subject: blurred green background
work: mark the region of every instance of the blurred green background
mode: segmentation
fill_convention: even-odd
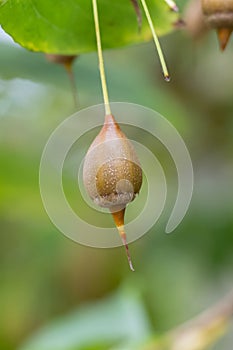
[[[75,111],[69,84],[65,71],[62,67],[47,62],[43,54],[30,53],[14,44],[1,33],[0,76],[0,227],[1,233],[0,258],[0,349],[9,350],[17,349],[28,339],[45,326],[56,323],[62,329],[52,330],[46,336],[48,347],[41,345],[25,345],[25,349],[67,349],[104,349],[125,340],[141,341],[148,336],[166,331],[186,321],[207,308],[227,293],[232,288],[233,248],[233,197],[232,190],[233,168],[233,64],[233,41],[223,54],[219,52],[216,35],[212,32],[195,44],[185,31],[178,31],[161,39],[172,77],[170,84],[163,81],[153,43],[144,44],[105,52],[107,76],[111,100],[141,104],[157,111],[173,123],[184,139],[192,157],[195,179],[193,198],[188,213],[180,225],[172,235],[164,235],[165,226],[172,204],[172,197],[168,206],[157,224],[142,238],[129,246],[136,270],[134,274],[129,271],[123,248],[109,249],[97,249],[81,246],[64,237],[51,223],[43,207],[40,195],[38,180],[40,158],[46,142],[51,133],[61,122]],[[102,99],[96,53],[82,55],[75,61],[74,71],[81,108],[100,103]],[[172,162],[158,143],[150,139],[150,147],[164,165],[170,183],[169,188],[173,194],[176,190],[176,174]],[[210,349],[231,350],[233,345],[232,329]],[[54,346],[52,338],[60,341],[61,347]],[[79,199],[73,196],[72,200],[78,207]],[[82,151],[87,150],[89,144],[82,144]]]

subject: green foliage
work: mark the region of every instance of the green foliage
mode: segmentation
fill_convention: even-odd
[[[137,272],[131,277],[122,249],[97,250],[77,245],[62,236],[50,222],[41,203],[38,182],[38,171],[41,153],[49,135],[62,120],[73,112],[69,86],[62,68],[48,63],[42,54],[35,54],[1,43],[0,66],[0,116],[1,120],[0,137],[0,229],[1,233],[0,256],[0,307],[1,311],[0,348],[6,350],[15,350],[22,344],[21,350],[69,350],[137,350],[142,340],[151,334],[151,328],[148,321],[149,316],[152,326],[152,336],[153,346],[144,349],[161,349],[157,332],[163,334],[202,311],[224,294],[232,282],[232,252],[233,234],[231,180],[233,136],[232,107],[233,78],[230,73],[232,66],[232,52],[230,48],[221,58],[216,49],[216,41],[213,33],[213,40],[205,40],[203,46],[195,48],[195,66],[190,43],[182,34],[164,38],[173,78],[170,85],[164,84],[154,62],[154,48],[153,44],[105,52],[112,100],[129,101],[149,106],[166,116],[178,129],[185,139],[195,162],[196,179],[194,196],[190,210],[183,223],[171,237],[163,235],[165,218],[142,239],[131,245]],[[76,22],[80,14],[68,8],[68,4],[76,5],[82,1],[57,1],[55,5],[48,1],[0,1],[0,22],[6,31],[25,47],[35,50],[68,53],[94,51],[96,47],[94,34],[92,13],[83,13],[81,25],[86,26],[84,31]],[[136,17],[130,1],[98,0],[105,48],[130,44],[150,39],[149,29],[144,17],[142,33],[138,33]],[[99,77],[96,62],[96,54],[87,54],[80,57],[74,67],[83,107],[100,102]],[[167,33],[177,16],[170,12],[162,0],[148,1],[159,34]],[[165,165],[167,159],[157,144],[141,133],[136,136],[157,155]],[[72,201],[77,212],[83,210],[75,191],[77,179],[68,175],[64,182],[72,186]],[[127,280],[134,290],[117,292],[110,298],[105,296]],[[212,349],[231,349],[232,339],[225,338]],[[87,142],[77,146],[83,155],[87,147]],[[143,303],[135,291],[143,289]],[[42,17],[33,12],[33,4],[42,13]],[[91,8],[91,1],[83,0],[84,7]],[[175,173],[168,169],[170,176],[175,180]],[[97,213],[93,220],[100,220]],[[75,33],[81,33],[78,41]],[[55,30],[58,22],[60,31]]]
[[[5,31],[13,37],[15,41],[24,47],[30,50],[61,54],[78,54],[96,50],[96,44],[92,8],[92,2],[85,0],[72,0],[51,2],[47,0],[0,0],[0,23]],[[141,32],[139,34],[136,16],[135,12],[130,0],[120,0],[116,1],[98,0],[103,49],[112,48],[147,41],[151,39],[151,32],[144,16],[143,17]],[[172,30],[173,24],[177,19],[177,14],[171,12],[166,4],[162,1],[148,0],[148,5],[157,30],[159,35],[166,33]]]
[[[119,291],[114,295],[103,301],[96,302],[96,304],[84,306],[66,317],[63,317],[60,321],[58,320],[37,334],[23,346],[19,350],[100,350],[108,349],[116,344],[122,343],[132,342],[136,344],[146,338],[150,334],[149,329],[149,323],[139,296],[132,290]]]
[[[2,45],[0,59],[1,77],[9,81],[1,80],[0,109],[1,124],[0,133],[0,228],[1,232],[0,259],[1,286],[0,291],[1,326],[0,331],[0,349],[14,350],[37,330],[46,325],[51,329],[58,318],[62,324],[70,320],[69,313],[82,308],[84,301],[90,302],[91,307],[121,283],[133,281],[135,290],[145,289],[143,297],[144,305],[152,321],[153,333],[163,332],[191,318],[209,306],[229,289],[232,282],[232,257],[233,233],[231,182],[233,132],[231,94],[233,87],[233,78],[229,73],[232,63],[232,54],[231,50],[220,56],[216,49],[215,35],[208,46],[197,51],[198,65],[193,69],[189,42],[178,34],[166,38],[164,42],[169,48],[169,55],[175,77],[169,85],[164,83],[156,69],[153,44],[106,52],[112,100],[123,99],[150,106],[165,115],[175,125],[185,138],[199,172],[196,178],[195,193],[189,213],[174,234],[167,236],[163,234],[166,217],[141,239],[130,246],[136,269],[135,274],[130,275],[123,249],[97,250],[81,246],[66,239],[50,222],[44,210],[40,196],[38,182],[38,171],[42,150],[50,134],[62,120],[73,112],[69,86],[62,68],[47,63],[42,55],[30,53],[15,46]],[[86,105],[97,103],[101,98],[98,72],[96,68],[96,53],[81,56],[74,66],[82,102]],[[151,149],[165,166],[170,164],[167,172],[175,181],[176,175],[168,156],[155,141],[140,132],[137,139]],[[72,203],[78,212],[82,209],[79,198],[76,194],[77,178],[67,173],[64,183],[72,187]],[[84,347],[102,349],[113,344],[96,339],[96,343]],[[215,350],[231,348],[231,338],[216,345]],[[80,154],[84,154],[92,138],[77,145]],[[120,343],[117,350],[130,350]],[[182,47],[184,54],[179,54],[176,47]],[[218,84],[225,87],[220,92]],[[115,306],[113,301],[113,311],[109,317],[114,314]],[[92,220],[100,220],[98,214]],[[191,73],[188,81],[186,71]],[[223,62],[227,70],[222,71]],[[203,82],[203,68],[206,78]],[[106,322],[110,322],[106,315]]]

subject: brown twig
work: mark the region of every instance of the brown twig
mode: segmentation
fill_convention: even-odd
[[[140,350],[203,350],[212,344],[225,333],[230,321],[233,316],[233,289],[231,292],[216,304],[189,321],[167,333],[158,340],[153,340]]]

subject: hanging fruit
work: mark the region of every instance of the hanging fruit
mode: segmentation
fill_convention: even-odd
[[[77,89],[76,87],[74,75],[72,67],[73,64],[75,59],[79,56],[75,55],[68,55],[50,54],[45,54],[46,58],[48,61],[53,63],[62,65],[65,69],[67,73],[68,77],[70,81],[71,87],[75,105],[75,107],[78,107]]]
[[[206,22],[211,27],[217,30],[217,33],[220,45],[221,50],[224,50],[226,47],[232,32],[233,28],[233,0],[202,0],[202,7]]]
[[[104,64],[100,30],[97,0],[92,0],[96,39],[101,83],[105,109],[105,119],[103,127],[91,145],[85,157],[83,171],[83,181],[87,192],[93,201],[98,205],[109,209],[113,217],[123,243],[126,249],[129,265],[132,271],[134,270],[128,248],[124,226],[124,218],[126,206],[132,201],[139,192],[142,184],[142,170],[137,156],[132,144],[127,138],[120,128],[112,114],[109,99]],[[169,81],[170,78],[157,35],[156,34],[150,13],[145,0],[140,0],[149,25],[151,29],[154,41],[157,48],[165,80]],[[178,9],[173,1],[169,0],[167,3],[174,12]],[[136,12],[140,10],[137,1],[131,1],[135,7]]]
[[[183,17],[184,19],[185,24],[185,28],[190,36],[191,36],[193,40],[197,41],[203,37],[208,31],[209,29],[206,23],[202,8],[201,0],[190,0],[185,8]]]
[[[132,201],[139,192],[142,182],[142,172],[139,161],[133,146],[122,131],[112,115],[105,115],[105,121],[101,130],[91,145],[85,158],[83,172],[83,181],[87,192],[93,201],[98,205],[109,209],[113,217],[124,245],[125,245],[130,266],[133,271],[133,268],[128,249],[124,227],[124,217],[126,205]]]

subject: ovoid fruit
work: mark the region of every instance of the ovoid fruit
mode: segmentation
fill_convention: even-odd
[[[221,50],[224,50],[228,42],[233,29],[233,0],[202,0],[202,6],[203,12],[205,16],[206,21],[209,26],[216,29],[217,31],[219,41]]]
[[[126,250],[130,268],[134,271],[126,240],[126,236],[124,228],[124,217],[126,205],[133,200],[140,190],[142,182],[142,170],[136,153],[132,144],[121,130],[112,114],[105,116],[105,121],[103,126],[99,133],[92,143],[86,155],[83,168],[83,181],[87,192],[93,201],[98,205],[109,209],[112,215]]]
[[[185,24],[185,28],[191,37],[195,40],[201,39],[206,33],[209,29],[205,20],[204,13],[203,15],[201,0],[190,0],[185,8],[183,17],[184,19]]]
[[[53,63],[62,64],[62,65],[70,68],[71,67],[73,62],[77,56],[75,55],[68,55],[50,54],[46,54],[46,58],[49,59],[47,60]]]

